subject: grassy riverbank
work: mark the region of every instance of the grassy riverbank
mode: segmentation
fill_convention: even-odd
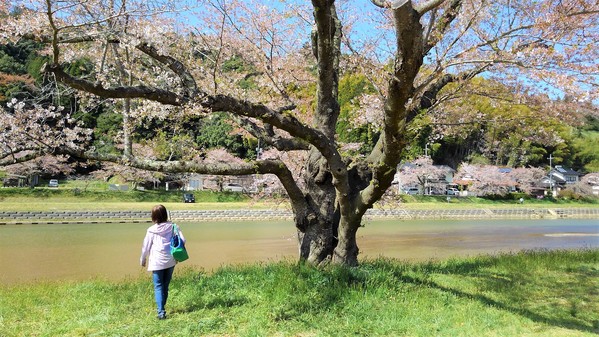
[[[250,207],[257,208],[268,208],[278,204],[276,200],[256,201],[242,194],[230,192],[224,192],[200,191],[194,192],[196,203],[190,204],[183,203],[183,191],[99,191],[95,190],[85,191],[62,188],[58,189],[42,188],[29,189],[25,188],[0,188],[0,206],[3,211],[113,211],[126,210],[137,211],[149,210],[158,203],[164,204],[168,209],[175,210],[187,209],[196,210],[242,209]]]
[[[43,188],[30,189],[26,188],[0,188],[0,205],[2,211],[104,211],[127,210],[137,211],[148,210],[157,203],[162,203],[170,210],[190,210],[255,209],[290,208],[286,199],[276,198],[254,199],[244,194],[229,192],[195,191],[196,204],[186,204],[182,202],[183,191],[109,191],[72,189],[61,187],[59,189]],[[586,200],[546,199],[526,199],[522,205],[517,199],[494,200],[472,197],[453,197],[448,201],[445,196],[421,196],[403,195],[395,199],[377,203],[374,208],[389,209],[403,208],[408,209],[464,209],[525,207],[530,208],[567,208],[572,207],[599,208],[599,198],[593,198]]]
[[[165,321],[155,320],[153,292],[149,276],[116,283],[98,280],[82,282],[62,282],[0,287],[0,331],[2,336],[303,336],[595,336],[599,331],[599,249],[578,251],[530,252],[491,257],[483,256],[428,263],[410,264],[393,260],[366,261],[358,268],[331,267],[320,269],[288,262],[222,268],[211,274],[179,267],[172,285],[168,307],[171,316]]]

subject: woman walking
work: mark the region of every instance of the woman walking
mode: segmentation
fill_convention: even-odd
[[[147,270],[153,272],[153,281],[158,314],[158,319],[166,319],[166,314],[165,306],[168,298],[168,290],[176,262],[170,252],[170,241],[173,234],[173,223],[168,220],[168,214],[166,208],[162,205],[157,205],[153,207],[151,214],[153,225],[148,228],[143,242],[140,261],[141,266],[147,266]],[[182,241],[185,242],[183,234],[179,229],[179,234]]]

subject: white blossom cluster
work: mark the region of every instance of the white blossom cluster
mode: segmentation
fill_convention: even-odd
[[[70,114],[64,111],[63,107],[48,106],[44,106],[37,104],[30,106],[24,102],[14,99],[7,105],[8,109],[3,111],[0,120],[0,127],[3,131],[1,136],[0,142],[3,146],[5,151],[11,149],[26,148],[35,149],[42,152],[47,152],[59,147],[64,146],[74,149],[83,149],[91,134],[91,130],[82,128],[78,123],[71,118]]]

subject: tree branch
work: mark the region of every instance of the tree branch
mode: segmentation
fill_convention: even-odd
[[[452,0],[448,8],[439,19],[434,26],[433,30],[426,35],[435,37],[431,40],[424,41],[425,43],[424,52],[428,53],[440,40],[457,16],[463,0]],[[434,7],[436,7],[446,0],[431,0],[430,3],[437,2],[441,2]]]
[[[52,30],[52,36],[51,41],[53,57],[53,62],[57,64],[59,60],[60,50],[58,46],[58,34],[59,30],[54,21],[53,13],[51,4],[51,0],[46,0],[46,5],[47,9],[46,16],[47,14],[49,24]]]
[[[257,104],[247,101],[239,100],[230,96],[223,95],[205,96],[199,103],[205,108],[214,111],[226,111],[237,115],[256,118],[274,126],[289,133],[296,138],[302,139],[316,147],[325,157],[330,158],[340,157],[333,143],[320,131],[306,126],[294,117],[288,114],[281,114],[261,104]]]
[[[134,47],[159,63],[164,65],[179,77],[182,85],[186,89],[186,94],[182,97],[186,98],[182,103],[191,97],[195,97],[199,94],[204,94],[199,92],[195,79],[183,64],[178,60],[170,56],[159,53],[156,48],[146,43],[140,43]],[[51,43],[54,51],[53,67],[47,70],[54,72],[52,68],[59,64],[59,44],[81,43],[95,41],[101,37],[87,36],[82,36],[71,38],[63,38],[57,35],[57,30],[52,37],[44,36],[35,37],[28,35],[27,37],[31,39],[35,39],[45,43]],[[117,44],[121,43],[120,39],[114,37],[106,39],[106,43]],[[157,101],[166,104],[179,105],[162,101]],[[67,78],[61,73],[61,81]],[[103,97],[108,97],[92,92],[90,92]],[[124,98],[115,96],[110,98]],[[77,88],[77,89],[86,91],[85,89]],[[71,80],[75,80],[73,77]]]
[[[429,0],[425,2],[420,4],[421,5],[414,6],[414,10],[418,12],[420,16],[422,16],[429,11],[434,9],[438,7],[443,4],[446,0]],[[461,2],[461,0],[457,1]]]
[[[422,111],[428,109],[434,105],[437,99],[437,96],[442,89],[449,84],[454,82],[467,80],[470,79],[484,71],[489,66],[486,65],[470,71],[455,75],[451,74],[446,74],[442,76],[436,81],[431,83],[425,88],[421,89],[423,94],[415,96],[419,98],[413,101],[414,103],[410,106],[407,118],[408,122],[412,120]]]
[[[0,167],[19,163],[23,163],[39,157],[44,154],[40,154],[37,148],[18,148],[20,149],[9,151],[11,152],[5,152],[0,155]],[[28,151],[36,151],[34,152],[30,152],[24,155],[16,156],[14,155]]]
[[[54,154],[63,154],[82,159],[108,162],[144,170],[161,172],[178,173],[189,173],[225,175],[275,174],[278,177],[287,192],[296,215],[305,213],[308,208],[305,196],[297,184],[291,172],[284,162],[276,160],[263,160],[236,164],[226,163],[205,163],[189,161],[169,161],[139,160],[134,157],[126,157],[109,154],[100,154],[95,152],[72,149],[65,146],[54,149]]]
[[[312,48],[316,58],[318,70],[317,100],[315,122],[325,137],[322,141],[326,143],[330,150],[325,151],[310,141],[319,151],[326,160],[329,170],[333,177],[332,183],[335,187],[341,213],[348,216],[352,213],[348,197],[350,193],[347,168],[341,156],[336,149],[335,138],[337,121],[340,113],[340,108],[338,100],[339,76],[339,66],[341,51],[342,27],[336,11],[334,1],[312,0],[315,27],[312,37]],[[315,171],[310,173],[317,174]]]
[[[195,80],[184,65],[179,61],[170,56],[159,54],[157,50],[152,46],[146,43],[141,43],[136,46],[136,48],[152,58],[157,61],[165,65],[172,71],[179,76],[182,81],[182,83],[187,92],[186,98],[196,97],[199,92]]]
[[[188,98],[176,94],[170,91],[144,86],[124,86],[105,88],[101,83],[93,83],[89,81],[71,76],[65,72],[60,65],[54,64],[46,64],[42,67],[41,72],[48,72],[54,74],[57,80],[75,89],[87,92],[105,98],[142,98],[169,105],[180,106],[188,102]]]
[[[287,192],[289,197],[292,201],[292,206],[305,213],[308,209],[304,194],[297,184],[291,172],[287,167],[284,162],[276,160],[263,160],[236,164],[226,163],[205,163],[189,161],[168,161],[140,160],[132,156],[127,157],[110,154],[101,154],[97,152],[73,149],[65,146],[45,149],[53,155],[67,155],[71,157],[85,160],[107,162],[143,170],[160,172],[177,173],[194,173],[203,174],[228,175],[273,174],[277,176]],[[22,147],[11,151],[0,153],[0,166],[22,163],[41,157],[47,154],[41,147]],[[24,155],[14,156],[25,151],[30,151]]]
[[[385,0],[371,0],[372,3],[376,6],[382,8],[389,8],[390,6],[390,5],[389,1]]]
[[[225,111],[238,115],[256,118],[288,132],[292,135],[313,145],[327,158],[341,158],[334,145],[322,132],[306,126],[294,117],[288,114],[282,114],[263,105],[240,100],[226,95],[220,95],[197,97],[184,97],[171,91],[145,86],[124,86],[105,88],[102,84],[76,78],[64,72],[61,66],[54,64],[47,64],[43,67],[42,72],[50,72],[54,74],[57,80],[73,88],[87,92],[106,98],[142,98],[169,105],[178,106],[193,102],[199,103],[203,108],[213,111]],[[283,112],[287,108],[282,108]]]
[[[257,138],[263,140],[268,144],[280,151],[309,150],[309,144],[294,138],[284,138],[276,134],[272,126],[267,124],[263,127],[258,126],[256,123],[248,118],[239,118],[239,123],[244,125],[247,127],[247,131],[249,132]]]
[[[388,96],[384,108],[384,117],[385,121],[381,136],[371,153],[366,160],[372,169],[372,175],[369,185],[358,194],[354,203],[356,207],[356,213],[363,214],[380,198],[392,181],[403,150],[407,143],[405,129],[407,122],[407,115],[406,104],[413,94],[413,84],[422,64],[424,55],[423,44],[423,28],[420,22],[420,15],[411,6],[411,2],[407,1],[400,6],[393,10],[396,35],[396,42],[397,52],[394,61],[393,75],[389,83]]]

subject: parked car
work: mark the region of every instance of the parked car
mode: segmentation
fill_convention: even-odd
[[[185,193],[183,196],[184,203],[195,203],[195,198],[193,194],[189,193]]]
[[[455,196],[459,195],[459,190],[456,188],[449,188],[446,190],[446,194],[449,195],[455,195]]]
[[[48,187],[58,187],[59,185],[58,180],[56,179],[51,179],[48,184]]]
[[[404,193],[407,194],[411,195],[415,195],[419,194],[419,189],[415,187],[411,187],[413,188],[408,188],[404,190]]]
[[[244,192],[244,190],[242,186],[238,184],[234,183],[228,183],[223,186],[223,191],[238,192]]]

